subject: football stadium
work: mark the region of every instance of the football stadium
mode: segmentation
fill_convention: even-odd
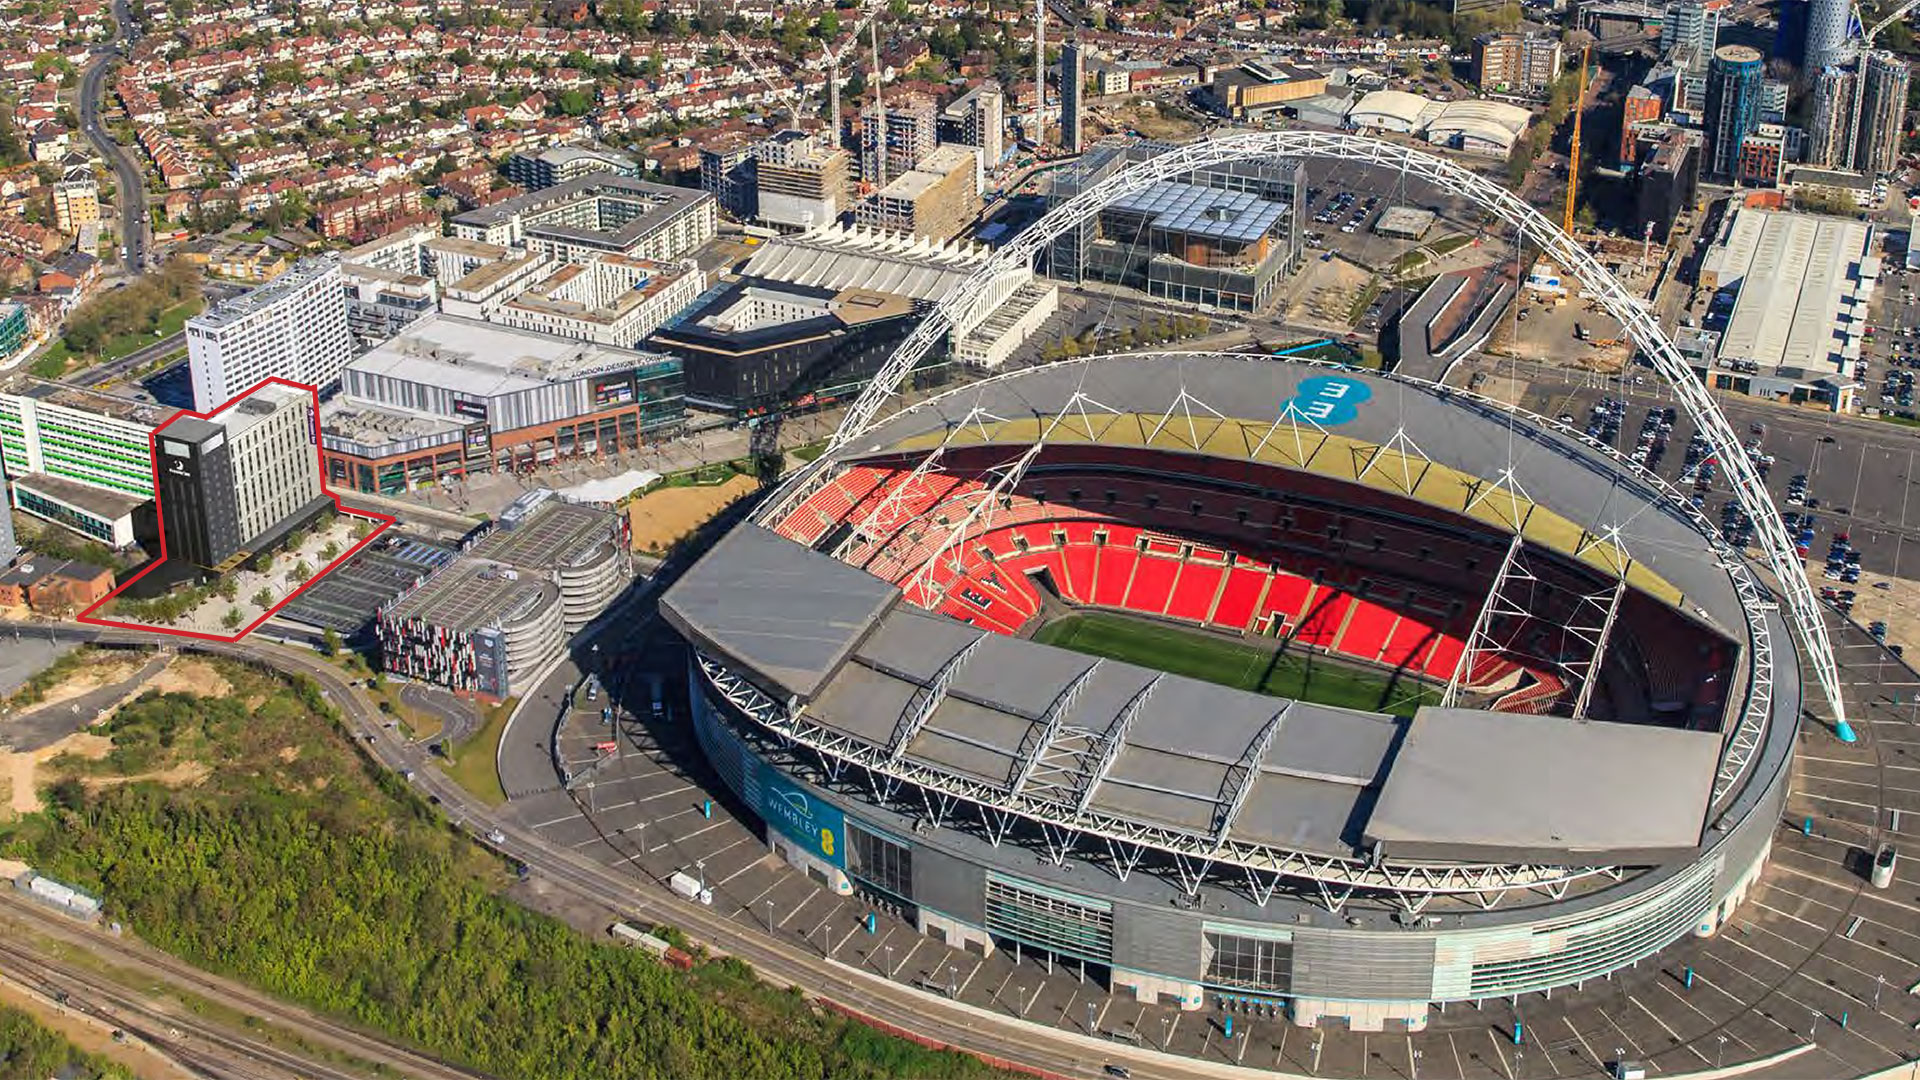
[[[872,419],[790,479],[681,577],[661,606],[695,654],[694,724],[705,753],[784,858],[833,887],[909,913],[923,932],[977,951],[1021,950],[1147,1000],[1198,1008],[1220,993],[1283,1005],[1295,1022],[1414,1031],[1434,1007],[1577,985],[1639,962],[1687,935],[1713,935],[1760,873],[1783,802],[1803,690],[1789,615],[1683,495],[1583,431],[1459,389],[1297,358],[1225,353],[1147,353],[1096,357],[999,374]]]

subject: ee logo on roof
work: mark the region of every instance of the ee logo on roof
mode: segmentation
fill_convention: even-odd
[[[1282,404],[1282,415],[1298,416],[1323,426],[1335,426],[1347,423],[1356,417],[1359,405],[1371,397],[1371,387],[1363,381],[1343,376],[1315,376],[1299,382],[1294,397]]]

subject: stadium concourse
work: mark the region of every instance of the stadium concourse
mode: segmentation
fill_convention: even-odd
[[[837,892],[884,897],[948,947],[1055,957],[1140,1002],[1192,1010],[1233,1002],[1282,1007],[1297,1025],[1418,1033],[1446,1006],[1578,989],[1733,919],[1767,858],[1785,795],[1802,694],[1785,619],[1711,525],[1657,479],[1577,433],[1475,396],[1344,369],[1239,354],[1100,357],[995,377],[896,413],[826,456],[690,569],[661,605],[697,654],[694,730],[720,778],[767,823],[770,847]],[[1036,629],[1093,610],[1345,673],[1337,703],[1303,677],[1282,697],[1032,641]]]

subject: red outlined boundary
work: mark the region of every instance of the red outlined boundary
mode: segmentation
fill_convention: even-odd
[[[78,622],[219,642],[237,642],[251,633],[352,555],[365,547],[397,521],[392,515],[345,506],[327,484],[323,450],[319,428],[319,404],[317,387],[270,376],[208,413],[181,409],[150,432],[150,451],[154,474],[155,512],[158,519],[160,494],[158,439],[162,430],[183,416],[205,420],[272,383],[307,392],[313,399],[313,450],[320,459],[320,483],[323,493],[332,499],[336,512],[378,523],[378,527],[323,567],[253,621],[230,636],[98,617],[92,614],[141,578],[164,564],[167,558],[164,528],[160,530],[160,556],[77,616]]]

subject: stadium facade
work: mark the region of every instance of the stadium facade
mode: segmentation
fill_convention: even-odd
[[[1342,1020],[1358,1030],[1418,1030],[1434,1006],[1573,986],[1641,961],[1687,935],[1716,933],[1762,869],[1784,796],[1802,692],[1787,619],[1709,522],[1661,480],[1575,430],[1467,393],[1373,374],[1253,356],[1184,354],[1105,357],[1002,375],[907,408],[819,459],[709,553],[663,598],[662,613],[694,646],[696,733],[727,786],[766,822],[769,846],[822,881],[899,906],[951,945],[1042,954],[1140,996],[1198,1009],[1219,993],[1284,1004],[1296,1023]],[[1257,694],[1030,641],[1034,628],[1081,609],[1103,609],[1379,679],[1386,689],[1369,709]]]

